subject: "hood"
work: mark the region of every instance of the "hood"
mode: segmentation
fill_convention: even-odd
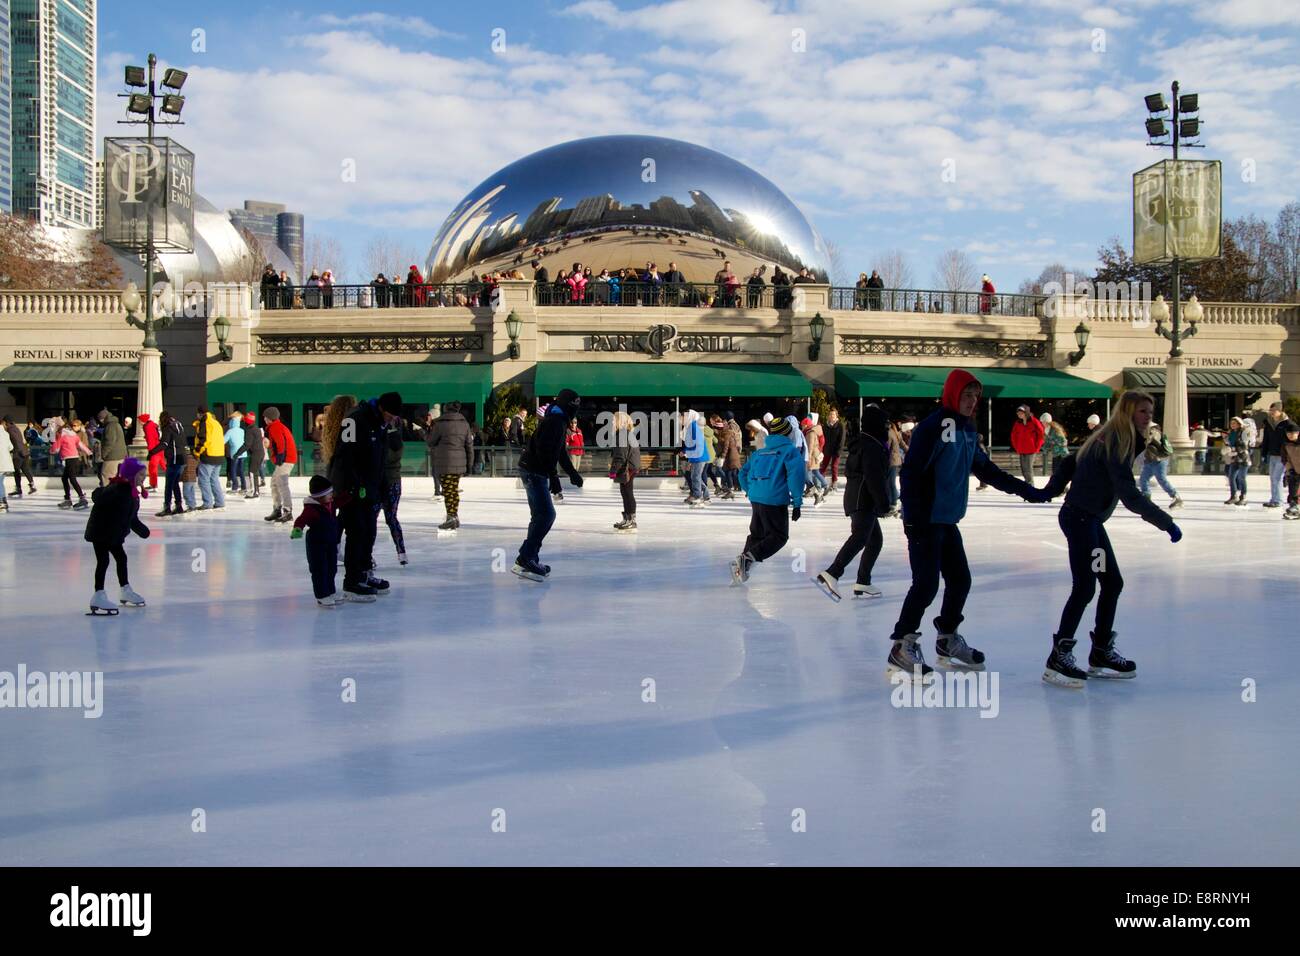
[[[942,406],[947,409],[955,412],[959,410],[961,392],[970,384],[979,382],[977,378],[967,370],[958,368],[951,371],[944,385],[941,398]]]
[[[809,416],[812,426],[816,427],[819,423],[819,413],[813,412]]]
[[[801,433],[802,429],[798,420],[794,415],[790,415],[785,419],[791,426],[792,433],[797,432]]]
[[[696,410],[688,409],[686,413],[686,420],[687,424],[695,423],[700,421],[700,415]]]
[[[887,415],[879,405],[872,404],[864,407],[862,419],[862,433],[873,438],[883,445],[888,445],[889,420]]]
[[[571,389],[564,389],[557,394],[554,402],[552,408],[558,407],[567,417],[572,418],[576,417],[581,401],[577,393]]]
[[[751,428],[765,435],[768,434],[766,427],[756,419],[752,419],[747,422],[746,428]]]

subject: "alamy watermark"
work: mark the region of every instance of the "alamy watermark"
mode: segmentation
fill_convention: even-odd
[[[5,670],[0,671],[0,708],[32,709],[49,708],[73,708],[84,710],[83,718],[97,719],[103,714],[103,672],[54,672],[28,671],[26,664],[19,663],[16,673]]]
[[[980,709],[980,718],[996,718],[1000,712],[999,675],[997,671],[953,671],[935,672],[930,679],[922,681],[915,675],[896,670],[890,676],[890,681],[894,686],[891,696],[891,704],[896,708],[967,708]]]
[[[1106,317],[1131,319],[1135,327],[1147,327],[1150,323],[1149,309],[1154,299],[1150,282],[1098,282],[1086,279],[1077,279],[1073,273],[1065,273],[1063,283],[1055,280],[1044,283],[1041,293],[1047,297],[1045,307],[1048,318],[1081,318]]]

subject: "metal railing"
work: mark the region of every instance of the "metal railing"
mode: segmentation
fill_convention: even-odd
[[[336,309],[475,307],[489,306],[492,287],[480,282],[476,283],[334,285],[327,287],[297,286],[290,291],[276,287],[257,292],[263,310],[313,310]]]
[[[833,287],[830,291],[830,309],[849,311],[884,311],[945,314],[1015,316],[1030,317],[1037,315],[1044,296],[1030,295],[916,289],[852,288]]]
[[[756,285],[751,287],[743,281],[737,285],[685,282],[681,283],[649,282],[642,280],[605,281],[594,278],[583,286],[573,287],[559,282],[537,283],[534,287],[534,296],[537,306],[591,306],[730,308],[751,309],[791,308],[792,294],[787,286]]]

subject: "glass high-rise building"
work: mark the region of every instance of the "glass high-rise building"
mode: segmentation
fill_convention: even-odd
[[[12,214],[12,165],[11,150],[12,128],[12,90],[10,17],[9,12],[10,0],[0,0],[0,214]]]
[[[246,200],[243,209],[229,211],[229,217],[236,228],[246,230],[266,245],[278,247],[288,258],[293,265],[299,277],[303,276],[304,240],[304,218],[302,214],[286,211],[285,205],[258,201]]]
[[[95,106],[96,0],[8,0],[10,41],[12,212],[40,220],[41,224],[88,228],[95,224]]]

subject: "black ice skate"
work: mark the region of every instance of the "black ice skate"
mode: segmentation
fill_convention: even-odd
[[[267,522],[277,522],[280,518],[281,513],[283,509],[275,508],[269,515],[265,516],[263,520]]]
[[[73,510],[87,510],[90,506],[86,498],[82,497],[78,501],[73,507]]]
[[[119,612],[118,606],[108,597],[105,591],[99,590],[93,596],[89,606],[88,616],[116,616]]]
[[[1047,660],[1042,678],[1044,682],[1064,688],[1073,689],[1083,688],[1089,675],[1078,667],[1072,651],[1077,641],[1073,638],[1059,639],[1053,636],[1053,651]]]
[[[632,533],[637,531],[637,524],[635,516],[624,515],[623,520],[614,524],[614,530],[624,533]]]
[[[522,578],[537,582],[544,582],[546,578],[546,570],[535,561],[519,557],[511,568],[512,573]]]
[[[367,576],[365,583],[378,594],[383,595],[389,593],[390,589],[390,585],[388,581],[377,577],[371,571]]]
[[[959,669],[981,671],[985,669],[983,652],[970,647],[958,632],[950,635],[938,635],[936,642],[936,652],[937,662],[941,667]]]
[[[350,602],[361,603],[374,603],[377,599],[377,591],[365,583],[345,583],[343,589],[343,599]]]
[[[70,499],[66,499],[58,504],[58,508],[64,510],[68,510],[72,509],[73,505]]]
[[[1282,517],[1286,520],[1296,520],[1300,519],[1300,508],[1295,505],[1292,505],[1287,508]]]
[[[1094,631],[1091,635],[1093,645],[1089,657],[1089,677],[1106,679],[1131,679],[1136,677],[1136,664],[1120,655],[1114,648],[1116,633],[1112,631],[1107,640],[1099,640]]]
[[[933,669],[925,663],[922,650],[919,644],[920,634],[911,633],[893,641],[893,646],[887,659],[887,674],[892,675],[900,673],[907,675],[909,679],[925,681],[933,675]]]
[[[443,523],[439,525],[439,530],[444,531],[453,531],[459,528],[460,524],[458,518],[454,516],[449,516]]]
[[[837,589],[838,579],[827,571],[823,571],[816,576],[810,579],[816,586],[834,602],[838,603],[842,600],[842,596]]]

